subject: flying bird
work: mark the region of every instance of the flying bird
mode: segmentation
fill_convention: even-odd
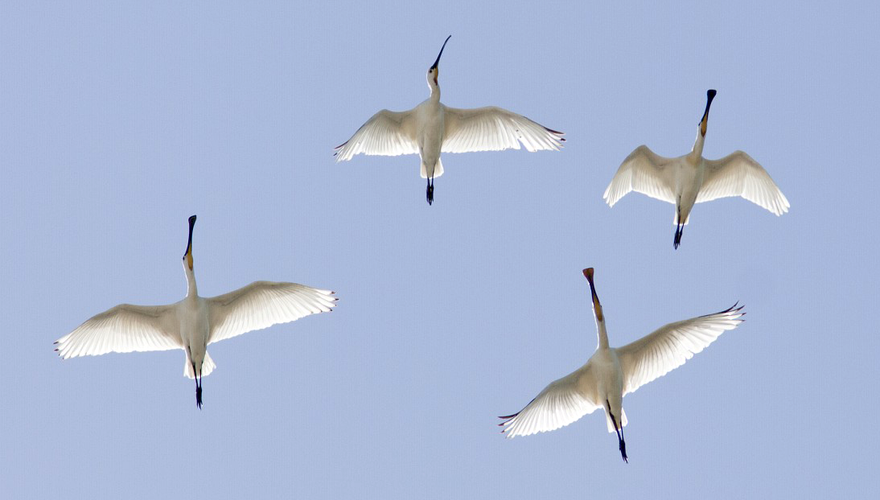
[[[502,417],[502,432],[509,438],[554,430],[567,425],[600,408],[604,409],[608,431],[617,433],[620,453],[624,461],[628,461],[623,429],[628,423],[622,404],[623,396],[680,366],[715,340],[725,331],[733,329],[742,321],[742,307],[737,305],[717,313],[667,324],[647,336],[619,348],[609,347],[604,315],[593,281],[593,267],[583,271],[590,285],[598,335],[598,348],[585,365],[568,375],[551,383],[520,412]]]
[[[144,306],[121,304],[91,318],[70,333],[55,341],[56,350],[63,359],[89,355],[102,355],[110,352],[155,351],[181,349],[186,353],[184,375],[195,380],[197,407],[202,408],[202,377],[210,374],[217,367],[207,352],[208,345],[255,330],[263,329],[275,324],[290,322],[311,314],[331,311],[337,300],[333,292],[294,283],[259,281],[229,293],[215,297],[203,298],[198,295],[193,267],[192,236],[196,215],[189,217],[189,236],[183,263],[188,288],[186,298],[174,304],[157,306]]]
[[[421,160],[420,169],[421,177],[427,179],[426,197],[429,205],[433,203],[433,180],[443,174],[444,170],[440,157],[441,153],[456,153],[520,149],[520,142],[530,152],[541,150],[559,150],[564,142],[563,133],[545,127],[523,116],[494,106],[471,109],[452,108],[440,103],[440,88],[438,83],[439,61],[450,35],[445,41],[437,58],[427,72],[427,81],[431,96],[412,110],[398,112],[382,109],[360,127],[350,139],[336,148],[336,161],[346,161],[358,154],[392,156],[407,154],[418,154]]]
[[[624,160],[604,193],[603,197],[610,207],[632,190],[653,198],[675,204],[674,224],[676,228],[674,239],[674,249],[679,247],[684,226],[688,223],[689,216],[694,204],[726,197],[740,196],[768,210],[778,216],[788,211],[791,205],[763,167],[743,151],[738,151],[718,160],[707,160],[702,155],[710,106],[717,92],[711,88],[707,92],[707,104],[699,125],[695,143],[690,153],[676,158],[667,158],[657,155],[644,145],[638,147]]]

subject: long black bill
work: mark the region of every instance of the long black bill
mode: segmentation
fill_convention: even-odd
[[[187,247],[185,252],[184,257],[189,254],[191,249],[192,235],[197,216],[193,215],[188,219],[189,223],[189,234]]]
[[[451,35],[449,35],[446,40],[445,40],[440,52],[437,58],[434,63],[429,69],[433,69],[437,67],[439,62],[440,58],[441,57],[446,44],[451,37]]]
[[[583,270],[583,274],[587,279],[590,285],[592,298],[594,309],[596,315],[597,321],[603,321],[604,319],[602,308],[593,282],[594,270],[593,268],[588,268]]]
[[[717,91],[713,89],[707,90],[707,104],[703,115],[699,123],[704,123],[707,119],[709,112],[711,104],[717,93]]]

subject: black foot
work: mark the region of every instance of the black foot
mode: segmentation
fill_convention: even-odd
[[[197,405],[200,410],[202,406],[202,389],[201,387],[197,387],[196,392]]]
[[[679,225],[676,229],[674,240],[674,249],[677,249],[680,245],[681,239],[683,232],[683,226]]]
[[[619,449],[621,453],[623,459],[625,463],[628,463],[628,458],[626,453],[626,449],[625,442],[626,441],[620,440],[619,445]]]
[[[428,204],[432,206],[433,200],[433,192],[434,188],[433,185],[429,184],[427,188],[426,195]]]

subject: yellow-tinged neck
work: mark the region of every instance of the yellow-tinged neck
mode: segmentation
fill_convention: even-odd
[[[187,282],[187,298],[196,297],[198,296],[196,281],[193,268],[191,266],[191,255],[189,259],[184,259],[183,264]]]
[[[705,136],[703,131],[704,125],[700,125],[698,128],[697,134],[694,145],[690,154],[692,162],[695,164],[699,163],[700,159],[702,158],[702,154],[705,140]]]

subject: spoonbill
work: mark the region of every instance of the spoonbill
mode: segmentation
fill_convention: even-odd
[[[63,359],[89,355],[101,355],[111,352],[154,351],[183,349],[186,355],[184,375],[195,380],[197,407],[202,408],[202,377],[210,374],[217,367],[207,352],[207,345],[252,331],[266,328],[275,324],[290,322],[311,314],[331,311],[337,300],[333,292],[293,283],[258,281],[229,293],[215,297],[203,298],[198,295],[193,267],[192,236],[196,215],[189,217],[189,236],[183,263],[188,288],[186,297],[177,303],[157,306],[118,305],[89,319],[70,333],[55,341],[56,350]]]
[[[602,196],[610,207],[631,191],[637,191],[650,197],[677,205],[673,222],[676,227],[674,238],[674,249],[679,247],[684,226],[688,223],[689,216],[694,204],[726,197],[740,196],[768,210],[778,216],[787,212],[791,205],[763,167],[743,151],[738,151],[718,160],[707,160],[702,155],[710,106],[717,92],[711,88],[707,93],[707,104],[699,124],[695,143],[690,153],[676,158],[667,158],[657,155],[644,145],[639,146],[623,162]]]
[[[715,340],[725,331],[733,329],[742,321],[742,306],[735,305],[721,312],[667,324],[650,334],[622,347],[610,348],[603,311],[593,281],[593,267],[582,270],[590,285],[598,335],[598,347],[586,364],[572,373],[551,383],[520,412],[502,417],[502,432],[509,438],[554,430],[567,425],[600,408],[604,408],[608,431],[617,433],[620,452],[624,461],[628,460],[623,432],[628,420],[622,406],[623,396],[680,366]]]
[[[494,106],[470,109],[451,108],[440,103],[440,88],[438,83],[439,61],[450,35],[445,41],[437,58],[427,73],[427,81],[430,91],[430,97],[411,110],[399,112],[382,109],[359,128],[349,140],[335,148],[336,161],[346,161],[358,154],[392,156],[407,154],[418,154],[421,160],[420,169],[421,177],[427,179],[426,197],[429,205],[433,203],[433,179],[443,174],[444,170],[440,157],[441,153],[456,153],[520,149],[520,142],[530,152],[541,150],[559,150],[564,142],[563,133],[545,127],[521,115]]]

